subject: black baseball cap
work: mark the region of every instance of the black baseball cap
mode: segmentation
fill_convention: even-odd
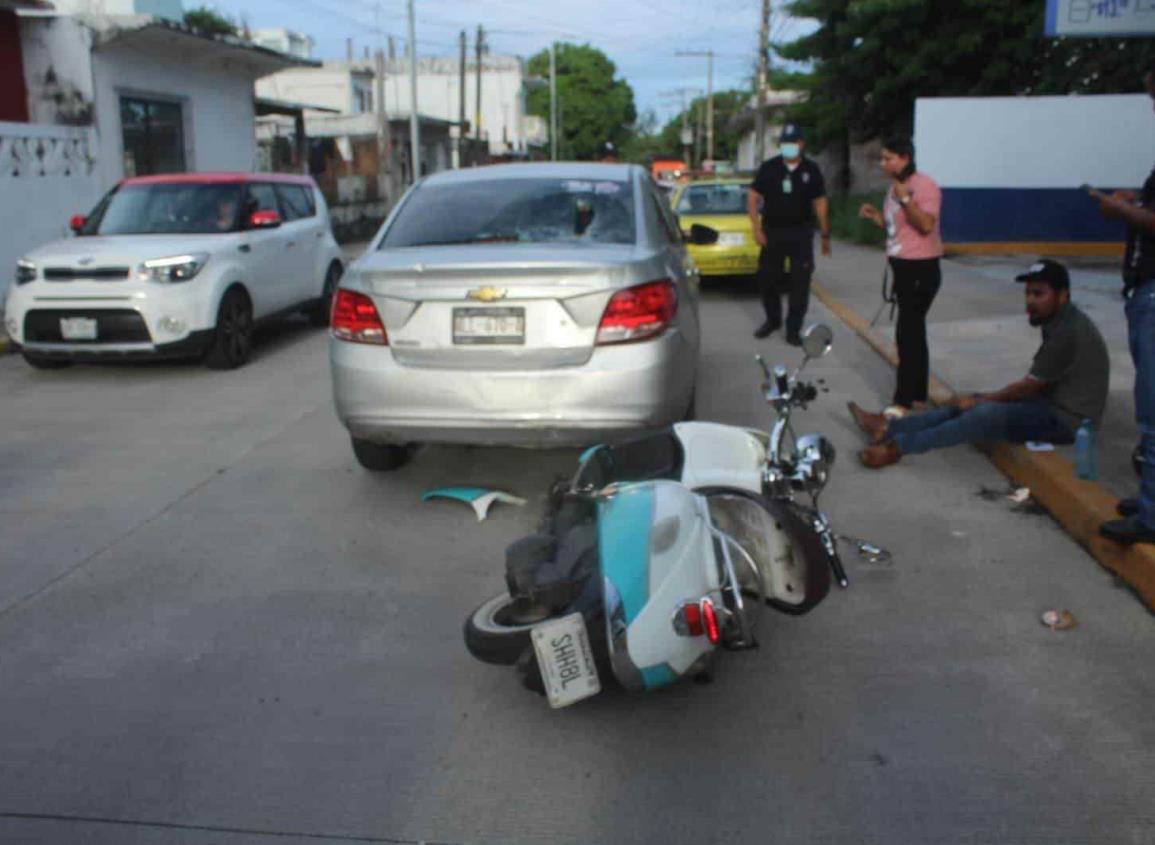
[[[785,142],[801,141],[805,140],[805,136],[800,127],[793,123],[787,123],[783,129],[780,137],[780,141]]]
[[[1069,274],[1065,266],[1056,261],[1048,259],[1040,259],[1030,266],[1026,272],[1015,277],[1015,281],[1020,282],[1038,281],[1046,283],[1056,290],[1068,290],[1070,286]]]

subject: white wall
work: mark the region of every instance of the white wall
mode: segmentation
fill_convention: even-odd
[[[73,213],[87,214],[104,191],[94,164],[89,162],[96,154],[95,133],[87,128],[10,123],[0,123],[0,236],[0,310],[12,277],[15,262],[31,248],[68,234],[68,222]],[[48,151],[42,159],[34,153],[37,148]]]
[[[1083,183],[1114,188],[1141,185],[1150,171],[1155,150],[1155,119],[1150,98],[1145,95],[1105,95],[1091,96],[967,98],[918,98],[915,111],[915,142],[918,167],[947,188],[1076,188]]]
[[[320,68],[303,68],[282,71],[255,81],[256,96],[333,109],[341,113],[353,113],[353,75],[345,63],[336,63]]]
[[[182,103],[186,150],[185,154],[187,170],[253,170],[257,164],[254,131],[253,84],[250,76],[238,70],[206,62],[176,62],[113,42],[93,53],[93,73],[97,107],[97,123],[102,151],[100,168],[103,184],[109,188],[124,175],[123,150],[119,105],[121,95],[172,100]]]
[[[90,54],[92,31],[72,18],[31,17],[19,19],[24,71],[28,90],[30,123],[54,124],[73,121],[87,113],[89,118],[94,97]]]

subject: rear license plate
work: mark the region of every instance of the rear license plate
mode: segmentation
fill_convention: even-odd
[[[525,341],[525,309],[517,307],[504,307],[500,308],[453,308],[453,343],[464,345],[506,344],[523,345]]]
[[[600,692],[600,683],[583,617],[579,612],[535,626],[532,632],[532,639],[544,685],[551,707],[556,709],[568,706]]]
[[[63,340],[97,340],[97,320],[93,318],[60,318],[60,330]]]
[[[746,241],[744,233],[721,233],[717,242],[719,246],[743,246]]]

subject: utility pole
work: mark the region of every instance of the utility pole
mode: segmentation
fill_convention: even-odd
[[[465,124],[466,106],[465,100],[466,94],[466,73],[467,39],[467,32],[463,29],[459,36],[459,113],[457,147],[458,168],[462,167],[464,163]]]
[[[418,113],[417,88],[417,53],[415,27],[414,0],[408,0],[407,6],[408,16],[408,34],[410,58],[410,83],[411,105],[410,117],[411,165],[411,182],[415,183],[421,176],[420,131]]]
[[[692,167],[692,162],[690,158],[690,144],[691,134],[689,108],[686,97],[687,89],[681,89],[682,107],[682,128],[680,138],[683,148],[683,159],[686,163],[688,167]]]
[[[712,49],[705,51],[678,51],[674,54],[679,57],[705,57],[707,61],[707,104],[706,127],[706,141],[707,147],[706,158],[712,161],[714,157],[714,120],[713,97],[713,62],[715,54]]]
[[[387,201],[391,201],[393,189],[391,176],[392,166],[392,152],[391,133],[385,103],[385,55],[382,49],[376,49],[375,54],[375,92],[374,100],[377,122],[378,177],[384,174],[386,187]]]
[[[766,114],[766,105],[769,71],[769,38],[771,6],[771,0],[762,0],[760,38],[758,54],[759,58],[757,100],[755,150],[755,157],[754,168],[759,167],[765,156]]]
[[[558,140],[557,136],[558,126],[557,118],[556,55],[556,41],[550,43],[550,128],[551,150],[551,161],[557,161],[558,155]]]
[[[474,130],[477,138],[481,140],[481,105],[482,83],[482,58],[485,45],[485,34],[483,26],[479,24],[477,30],[477,35],[475,48],[476,54],[476,87],[475,120]]]

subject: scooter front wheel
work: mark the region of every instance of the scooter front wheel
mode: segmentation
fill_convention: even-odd
[[[504,592],[481,604],[466,620],[464,628],[465,643],[471,654],[480,661],[498,665],[514,665],[524,651],[531,646],[531,632],[534,626],[548,619],[551,614],[549,608],[525,598],[514,598]]]

